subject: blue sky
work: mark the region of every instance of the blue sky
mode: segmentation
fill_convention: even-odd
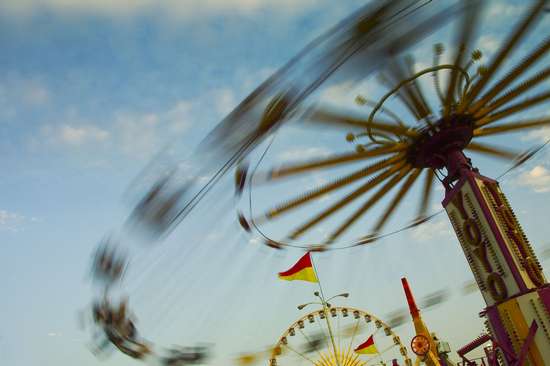
[[[95,293],[87,278],[91,253],[104,234],[117,229],[128,215],[131,202],[126,189],[158,151],[172,143],[183,161],[209,130],[243,98],[312,39],[363,3],[359,1],[292,0],[137,1],[130,6],[108,1],[34,0],[0,2],[0,165],[4,169],[0,181],[0,321],[0,359],[13,366],[80,364],[84,366],[99,364],[86,347],[90,335],[77,327],[77,316]],[[144,336],[162,345],[215,343],[213,365],[226,365],[238,352],[264,349],[299,315],[294,305],[311,300],[312,285],[277,281],[275,273],[286,269],[302,254],[298,251],[275,252],[261,246],[242,233],[235,222],[233,197],[227,193],[231,186],[226,179],[163,244],[150,248],[125,241],[134,261],[125,285]],[[424,314],[430,325],[456,349],[482,331],[483,325],[476,315],[483,307],[479,293],[462,296],[460,285],[473,279],[445,216],[441,216],[423,227],[387,238],[372,247],[318,254],[316,258],[327,293],[351,291],[347,304],[365,309],[381,317],[405,306],[399,279],[406,274],[418,298],[445,287],[452,293],[451,300]],[[538,254],[550,246],[544,218],[550,198],[550,156],[547,148],[523,168],[507,176],[502,184]],[[480,35],[479,46],[488,56],[495,50],[501,33],[522,9],[520,2],[496,2],[487,9],[489,19]],[[332,143],[299,130],[296,136],[279,143],[273,159],[330,152],[341,147],[342,136]],[[322,99],[350,105],[355,95],[366,90],[350,90],[344,82],[323,91]],[[549,138],[549,130],[540,130],[501,139],[500,144],[526,147]],[[493,165],[479,159],[478,166],[492,176],[506,169],[506,165]],[[104,365],[130,365],[136,362],[117,354]],[[404,340],[413,333],[409,323],[396,329]],[[539,32],[528,39],[528,45],[535,45],[547,32]],[[424,42],[430,46],[446,30]],[[540,26],[548,30],[550,24],[546,18]]]

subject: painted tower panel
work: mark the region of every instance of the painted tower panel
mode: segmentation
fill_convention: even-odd
[[[530,324],[535,320],[539,328],[535,334],[534,343],[540,353],[543,360],[550,360],[550,316],[546,310],[538,292],[531,292],[517,298],[517,303],[520,309],[521,313],[525,320],[526,324]]]
[[[495,339],[512,353],[513,356],[501,354],[500,358],[504,363],[511,364],[519,357],[532,324],[536,324],[537,328],[532,342],[527,350],[525,364],[535,366],[550,365],[550,291],[541,267],[507,200],[496,181],[473,173],[465,175],[447,194],[443,203],[487,306],[485,314],[489,323],[489,329]]]
[[[518,282],[519,275],[507,249],[502,247],[490,226],[492,221],[494,224],[494,218],[488,214],[485,205],[478,199],[480,192],[475,179],[465,179],[459,183],[454,191],[447,197],[445,208],[468,261],[486,304],[490,306],[520,293],[522,289],[522,281]]]

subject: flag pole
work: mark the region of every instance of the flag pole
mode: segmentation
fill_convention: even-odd
[[[336,363],[337,366],[341,366],[340,363],[339,356],[335,342],[329,318],[329,314],[327,310],[328,306],[325,298],[320,279],[317,269],[313,260],[312,254],[313,253],[309,252],[312,265],[314,272],[316,276],[318,285],[320,292],[320,296],[324,314],[325,314],[325,319],[326,321],[330,339],[332,344]]]

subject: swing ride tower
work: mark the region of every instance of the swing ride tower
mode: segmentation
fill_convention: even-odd
[[[449,171],[455,179],[454,184],[448,183],[443,204],[457,236],[487,306],[482,313],[486,317],[488,327],[495,343],[501,351],[502,362],[512,364],[526,357],[531,365],[550,365],[550,290],[540,264],[536,257],[530,244],[497,182],[478,173],[460,151],[452,151],[447,155]]]
[[[509,31],[498,48],[484,61],[480,50],[475,48],[477,26],[482,24],[482,1],[468,0],[438,2],[409,0],[373,1],[372,8],[364,7],[316,39],[251,93],[201,143],[188,160],[201,168],[191,174],[179,165],[159,179],[136,206],[124,227],[129,233],[143,227],[155,241],[164,238],[186,217],[223,175],[236,166],[236,194],[239,200],[246,200],[246,212],[237,207],[239,224],[248,232],[256,234],[271,248],[295,247],[313,251],[326,251],[367,245],[390,234],[383,230],[406,197],[421,180],[418,210],[410,224],[393,233],[422,224],[435,215],[429,215],[430,201],[441,174],[445,192],[443,204],[486,304],[483,312],[489,334],[480,339],[491,340],[494,354],[489,363],[510,366],[550,366],[550,289],[539,262],[497,181],[482,175],[465,154],[470,152],[510,161],[518,158],[518,152],[488,144],[480,139],[549,126],[550,37],[544,36],[534,49],[514,55],[529,33],[541,19],[548,5],[546,0],[529,0],[525,13]],[[325,131],[329,127],[341,129],[347,142],[355,144],[355,149],[338,152],[334,150],[297,161],[281,161],[268,151],[273,141],[262,143],[291,120],[307,128]],[[356,97],[357,105],[372,108],[369,115],[332,108],[322,103],[309,103],[328,83],[329,76],[335,80],[372,82],[376,91],[389,91],[376,101],[377,94]],[[433,31],[452,20],[455,27],[443,63],[443,43],[435,43],[432,67],[426,59],[416,62],[412,56],[426,57],[426,49],[413,48]],[[300,191],[299,183],[292,182],[289,190],[273,188],[273,184],[302,175],[312,175],[332,168],[314,188],[310,178]],[[253,210],[252,190],[259,187],[274,190],[262,195],[260,212]],[[183,356],[175,351],[168,356],[147,354],[148,358],[170,362],[181,360]],[[256,167],[248,173],[248,156],[261,150]],[[432,75],[431,94],[424,94],[422,80]],[[273,168],[253,177],[264,158]],[[515,161],[515,168],[541,149],[537,148]],[[306,138],[299,147],[326,141]],[[299,140],[288,140],[287,148]],[[141,353],[133,358],[144,359]]]
[[[290,229],[284,240],[269,238],[266,244],[276,247],[291,246],[308,235],[323,222],[329,231],[319,244],[308,246],[310,250],[329,250],[345,238],[351,227],[395,189],[396,193],[386,201],[388,205],[374,221],[373,228],[346,247],[366,245],[385,236],[382,230],[424,172],[418,214],[410,227],[422,224],[431,217],[427,213],[432,192],[438,178],[444,186],[445,194],[442,204],[451,222],[486,304],[480,315],[485,318],[495,356],[494,361],[502,365],[550,365],[550,288],[537,258],[497,181],[481,174],[465,154],[473,152],[495,158],[514,161],[514,167],[518,167],[542,148],[521,155],[508,147],[498,147],[478,140],[488,137],[550,125],[550,118],[546,115],[537,118],[529,109],[543,108],[550,98],[550,93],[543,82],[550,77],[550,71],[546,65],[534,75],[525,75],[550,52],[550,39],[546,38],[509,68],[505,66],[544,10],[546,1],[534,1],[488,61],[473,71],[472,66],[482,58],[481,50],[473,49],[475,25],[479,23],[481,2],[468,1],[460,20],[448,63],[439,63],[445,47],[439,43],[434,46],[433,66],[415,71],[416,62],[411,55],[390,59],[378,78],[388,90],[377,102],[360,95],[355,99],[358,105],[371,108],[367,118],[354,111],[338,109],[319,103],[302,117],[313,128],[330,126],[347,130],[346,141],[356,145],[356,152],[335,154],[307,161],[284,163],[269,171],[269,179],[275,181],[330,168],[341,167],[360,161],[367,162],[360,170],[347,172],[326,183],[270,207],[261,215],[250,215],[248,227],[258,227],[287,215],[316,200],[318,205],[325,194],[340,195],[332,204],[305,220],[296,214],[298,225]],[[426,98],[420,80],[430,74],[433,80],[432,98]],[[409,118],[399,118],[399,109],[408,111]],[[344,192],[343,187],[355,187],[352,191]],[[365,195],[371,196],[362,202],[356,203]]]

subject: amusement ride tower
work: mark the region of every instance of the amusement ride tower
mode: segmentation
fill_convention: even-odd
[[[126,233],[149,231],[151,241],[166,237],[191,211],[221,177],[236,166],[236,185],[238,198],[246,201],[246,211],[239,209],[238,220],[245,230],[258,235],[272,248],[296,247],[313,251],[325,251],[367,245],[387,235],[382,230],[422,175],[417,216],[408,227],[418,226],[433,217],[428,211],[436,180],[440,180],[446,190],[443,203],[486,304],[481,314],[485,317],[489,334],[481,340],[492,340],[494,352],[489,361],[503,365],[550,366],[550,288],[534,253],[497,181],[483,176],[464,153],[472,152],[515,162],[516,168],[541,148],[522,155],[508,148],[499,148],[478,139],[549,126],[550,76],[549,58],[550,38],[544,38],[517,62],[517,50],[544,15],[548,1],[534,0],[520,5],[527,10],[488,61],[481,64],[482,54],[474,45],[476,30],[481,23],[483,2],[474,0],[450,1],[393,0],[374,2],[356,12],[316,39],[251,93],[202,141],[190,158],[192,164],[179,164],[163,173],[144,195],[123,226]],[[312,159],[286,163],[264,172],[255,169],[270,159],[266,139],[280,132],[290,122],[304,122],[304,126],[324,131],[331,127],[343,129],[354,150],[336,153],[319,154]],[[105,301],[96,307],[95,324],[115,346],[136,359],[161,361],[167,364],[205,358],[203,350],[190,353],[171,349],[167,356],[155,352],[150,342],[136,351],[132,347],[144,344],[137,336],[132,322],[122,318],[116,328],[108,320],[114,312],[106,291],[100,292]],[[356,98],[357,105],[370,108],[369,115],[335,109],[308,101],[335,79],[354,82],[374,80],[373,74],[378,76],[378,89],[388,91],[375,101],[361,95]],[[283,202],[273,203],[259,214],[253,210],[251,190],[302,175],[311,175],[324,169],[336,169],[334,176],[311,189],[312,179],[307,180],[306,190]],[[444,47],[439,43],[434,46],[432,67],[403,55],[437,28],[452,21],[457,27],[443,63]],[[376,205],[385,206],[380,216],[371,215],[373,227],[352,239],[345,234]],[[263,195],[261,201],[280,200],[282,193],[299,193],[298,185],[294,183],[289,191]],[[262,148],[256,167],[249,172],[246,158]],[[320,241],[307,238],[324,223]],[[423,93],[426,76],[432,76],[430,95]],[[284,217],[288,220],[268,233],[268,226]],[[119,274],[110,279],[109,285],[120,280]],[[533,110],[543,111],[542,116],[534,116]],[[430,54],[421,49],[416,55]],[[539,34],[549,34],[544,28]]]
[[[335,154],[307,161],[286,163],[261,175],[271,182],[325,169],[343,167],[362,161],[370,162],[360,169],[346,174],[278,204],[274,204],[262,214],[239,215],[240,222],[247,230],[256,229],[271,247],[300,246],[299,241],[322,223],[331,230],[322,243],[306,246],[310,250],[324,251],[333,248],[350,228],[395,188],[399,187],[369,233],[361,237],[348,246],[366,245],[382,237],[381,230],[421,175],[425,173],[417,219],[410,226],[421,224],[429,218],[427,210],[436,177],[446,189],[443,203],[486,304],[481,314],[485,319],[496,354],[495,361],[509,366],[525,362],[531,365],[550,365],[550,289],[538,260],[497,181],[482,175],[464,152],[471,151],[492,157],[514,160],[516,168],[538,151],[540,147],[523,154],[477,141],[481,138],[550,125],[550,118],[546,115],[536,118],[524,118],[526,110],[544,106],[550,98],[550,93],[543,82],[550,77],[550,69],[546,66],[533,75],[528,74],[550,51],[550,39],[546,38],[510,69],[504,67],[527,34],[544,12],[545,1],[534,1],[489,61],[472,72],[472,65],[481,61],[482,53],[474,48],[468,57],[480,11],[480,2],[470,1],[459,23],[459,30],[450,63],[439,63],[445,47],[441,44],[434,46],[434,65],[415,72],[415,62],[411,56],[390,60],[381,73],[381,79],[389,90],[377,102],[358,95],[356,103],[372,108],[369,117],[320,105],[313,106],[301,117],[309,126],[345,128],[352,131],[347,134],[346,141],[356,144],[356,152]],[[294,215],[294,227],[283,240],[266,235],[262,227],[313,202],[319,205],[327,194],[337,195],[345,186],[349,189],[330,205],[304,221],[303,216]],[[437,109],[432,107],[419,82],[426,74],[433,77],[433,94],[440,103]],[[384,105],[394,96],[416,121],[408,124],[395,110]],[[247,179],[254,188],[254,173],[248,178],[244,168],[237,173],[238,188]],[[351,207],[355,210],[336,226],[331,225]],[[360,198],[371,194],[365,201],[357,203]]]

